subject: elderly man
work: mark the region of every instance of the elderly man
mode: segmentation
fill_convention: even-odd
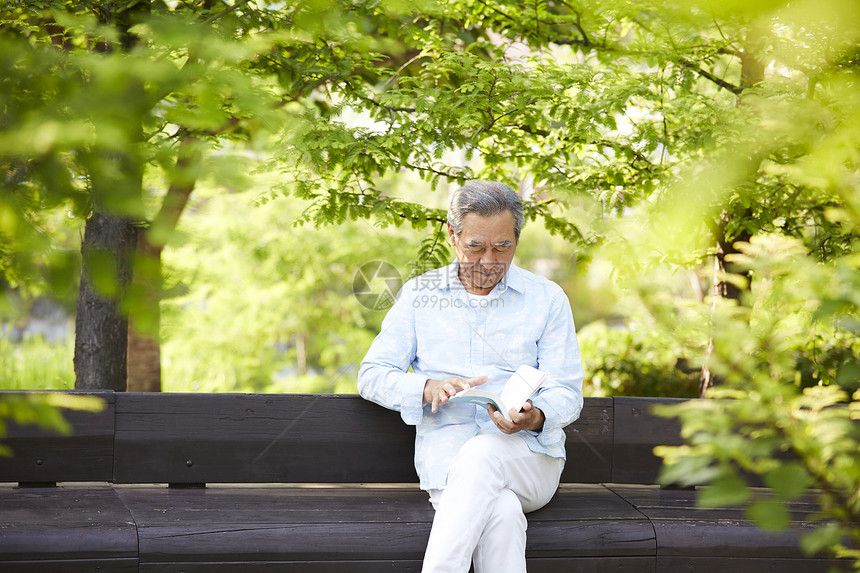
[[[423,572],[467,572],[472,562],[476,573],[525,572],[526,513],[544,506],[556,492],[565,457],[563,428],[578,417],[582,407],[582,367],[569,301],[559,285],[512,265],[524,219],[522,203],[514,190],[502,183],[472,180],[452,194],[447,218],[449,237],[457,256],[451,265],[414,278],[404,285],[360,367],[358,388],[362,397],[399,412],[405,422],[416,427],[415,462],[421,488],[427,491],[436,511],[424,559]],[[458,391],[477,385],[498,393],[519,365],[529,365],[549,374],[549,380],[525,403],[510,409],[510,422],[490,405],[485,409],[473,404],[448,402]]]

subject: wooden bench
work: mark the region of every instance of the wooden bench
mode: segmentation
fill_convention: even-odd
[[[419,488],[412,461],[414,432],[394,413],[351,395],[151,394],[103,392],[106,409],[99,413],[66,412],[75,430],[71,436],[50,435],[33,427],[11,427],[4,441],[15,453],[0,463],[0,572],[181,572],[418,572],[434,511]],[[817,509],[813,493],[792,504],[793,527],[779,534],[761,532],[745,519],[741,508],[703,510],[695,507],[695,491],[662,489],[654,485],[660,461],[650,452],[655,444],[680,444],[677,425],[649,414],[650,404],[671,401],[641,398],[587,398],[581,419],[566,429],[568,458],[558,493],[546,507],[528,515],[529,526],[527,555],[530,573],[592,572],[637,573],[647,572],[822,573],[837,561],[805,558],[797,543]]]

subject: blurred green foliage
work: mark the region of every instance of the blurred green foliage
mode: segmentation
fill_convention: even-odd
[[[0,336],[0,389],[74,389],[74,376],[72,359],[73,349],[73,339],[70,333],[64,340],[55,342],[48,340],[43,336],[25,336],[21,341],[13,342],[6,336]]]
[[[705,305],[687,308],[686,316],[677,321],[676,306],[657,294],[643,292],[643,298],[657,317],[676,316],[672,323],[683,328],[693,324],[712,321],[713,353],[709,355],[710,365],[727,383],[710,391],[711,399],[656,409],[662,415],[680,417],[687,446],[655,448],[666,461],[662,475],[664,482],[686,485],[711,484],[700,493],[699,501],[704,507],[747,502],[747,515],[764,529],[778,530],[788,526],[791,519],[780,500],[794,499],[811,486],[817,488],[821,499],[823,526],[804,537],[803,548],[812,554],[831,547],[837,556],[853,559],[854,567],[860,569],[860,385],[857,374],[858,338],[860,331],[860,277],[857,254],[841,256],[824,264],[811,259],[800,240],[774,236],[757,236],[743,246],[735,261],[753,277],[745,305],[721,304],[714,311]],[[777,493],[777,502],[756,498],[746,482],[750,474],[759,476]],[[821,349],[822,338],[830,343]]]
[[[673,397],[697,397],[699,393],[700,368],[696,368],[685,359],[686,351],[671,337],[665,335],[651,325],[630,316],[625,324],[614,327],[603,321],[593,322],[578,331],[578,335],[585,373],[584,392],[590,396],[650,396]]]
[[[14,394],[0,391],[0,437],[5,436],[8,423],[11,421],[20,426],[27,425],[36,425],[43,429],[63,434],[67,434],[71,431],[71,427],[62,415],[62,410],[67,409],[95,412],[101,411],[104,407],[104,402],[100,397],[54,392],[47,393],[31,392]],[[12,455],[11,450],[0,442],[0,456],[7,456]]]
[[[167,251],[164,259],[177,292],[163,302],[163,319],[165,391],[355,392],[357,366],[378,329],[387,308],[367,309],[353,292],[354,278],[364,264],[382,261],[394,266],[404,281],[417,248],[411,235],[397,230],[376,228],[367,222],[358,221],[323,229],[300,223],[302,207],[294,202],[278,199],[264,206],[255,206],[256,192],[207,195],[204,191],[192,206],[195,212],[179,229],[187,238]],[[384,291],[389,285],[374,282],[370,288]]]

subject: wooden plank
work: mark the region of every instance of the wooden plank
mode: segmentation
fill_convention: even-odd
[[[546,506],[527,515],[530,520],[597,520],[601,519],[616,520],[637,520],[647,524],[648,519],[631,504],[606,486],[595,484],[561,484],[555,495]]]
[[[686,401],[682,399],[620,397],[614,397],[614,441],[611,478],[611,483],[636,484],[655,484],[663,460],[652,453],[655,445],[681,445],[680,426],[677,420],[658,417],[651,412],[651,407],[656,404],[674,404]]]
[[[169,526],[175,524],[233,525],[247,522],[261,527],[288,524],[328,524],[334,522],[374,523],[407,522],[432,522],[434,511],[426,493],[416,488],[324,488],[268,487],[260,488],[251,486],[233,487],[217,486],[203,489],[186,489],[118,487],[119,496],[127,506],[140,528]]]
[[[720,573],[724,572],[739,573],[830,573],[834,571],[851,571],[846,563],[834,560],[820,559],[796,559],[764,558],[696,557],[658,556],[656,562],[656,570],[660,573]]]
[[[730,516],[701,519],[679,516],[675,518],[653,518],[653,522],[657,538],[658,555],[692,557],[763,558],[767,557],[796,559],[804,557],[799,548],[799,541],[803,527],[799,524],[794,524],[791,528],[778,532],[764,532],[747,520],[737,519]]]
[[[63,410],[62,415],[72,428],[72,434],[62,435],[44,430],[34,425],[20,426],[10,421],[5,435],[1,442],[10,447],[14,454],[10,457],[0,457],[0,482],[108,481],[112,479],[113,465],[113,438],[115,403],[114,392],[81,392],[87,395],[94,395],[104,400],[105,408],[98,413],[69,410]],[[0,391],[4,394],[35,394],[35,391]]]
[[[139,530],[141,563],[211,563],[329,561],[372,561],[382,558],[398,561],[421,560],[434,514],[425,493],[415,488],[289,488],[217,487],[195,490],[129,487],[119,489],[120,496],[131,511]],[[547,508],[529,514],[528,555],[533,558],[588,557],[654,557],[656,545],[651,524],[616,495],[600,486],[565,486]]]
[[[612,398],[585,398],[584,406],[579,419],[565,429],[567,460],[561,478],[562,483],[603,483],[611,481],[612,458],[614,429],[614,411]]]
[[[112,562],[138,558],[138,543],[135,525],[129,512],[122,503],[114,489],[109,487],[90,487],[27,489],[0,486],[0,569],[5,569],[5,562],[102,560]]]
[[[162,487],[118,487],[118,495],[129,508],[137,524],[165,523],[172,519],[208,523],[233,523],[245,517],[259,524],[302,523],[329,523],[333,521],[378,522],[405,521],[415,522],[432,521],[433,511],[426,493],[415,487],[294,487],[214,486],[204,489],[174,490]],[[620,496],[603,486],[586,484],[563,484],[547,506],[528,514],[529,521],[536,522],[599,521],[637,521],[648,525],[648,519]],[[654,554],[655,545],[647,549]]]
[[[113,573],[139,573],[139,560],[135,559],[98,559],[51,561],[41,560],[6,562],[0,562],[3,573],[92,573],[96,572]]]
[[[280,561],[262,562],[189,563],[188,562],[168,563],[141,564],[139,573],[327,573],[420,573],[422,568],[422,562],[418,559],[410,560],[326,561],[306,561],[284,562]]]
[[[627,500],[640,512],[651,520],[654,525],[657,541],[657,552],[659,556],[734,558],[762,558],[766,557],[796,559],[804,557],[798,546],[800,536],[816,526],[812,519],[817,510],[814,493],[809,493],[796,502],[787,502],[793,518],[789,528],[780,532],[768,532],[760,530],[746,518],[743,505],[723,508],[698,508],[695,503],[697,491],[673,490],[664,490],[654,487],[638,487],[612,486],[612,491]],[[765,490],[753,489],[756,498],[774,498],[772,494]]]
[[[259,573],[420,573],[422,566],[421,560],[371,560],[365,561],[289,562],[273,562],[213,563],[173,563],[141,564],[140,573],[242,573],[250,572]],[[529,573],[630,573],[645,573],[654,570],[655,557],[626,557],[614,558],[610,557],[590,558],[584,557],[572,561],[568,559],[548,559],[528,558],[527,562]]]
[[[120,483],[148,483],[385,482],[394,483],[418,481],[413,467],[414,429],[404,424],[397,413],[382,408],[353,395],[152,394],[129,393],[117,395],[115,482]],[[568,463],[561,479],[568,482],[597,483],[609,480],[612,445],[612,398],[587,399],[581,418],[567,429]]]
[[[528,514],[528,533],[527,555],[531,557],[549,558],[602,556],[631,557],[656,555],[656,539],[650,521],[630,504],[604,486],[585,484],[562,484],[554,497],[545,507]]]
[[[352,395],[156,394],[118,394],[117,409],[115,479],[116,483],[276,482],[417,482],[413,464],[414,430],[403,423],[399,415]]]
[[[574,560],[566,559],[539,559],[527,558],[527,565],[529,573],[647,573],[654,571],[655,557],[615,557],[605,556],[603,557],[578,557]]]
[[[217,563],[352,560],[377,560],[382,556],[395,560],[421,560],[434,511],[421,490],[399,491],[274,488],[250,488],[210,488],[199,490],[143,489],[130,488],[121,490],[121,495],[133,514],[139,529],[141,564],[162,563]]]
[[[630,503],[640,511],[654,518],[671,518],[687,513],[709,517],[729,516],[739,519],[745,518],[745,505],[720,508],[701,508],[696,505],[696,500],[703,487],[682,490],[664,489],[654,486],[611,485],[610,489]],[[815,519],[815,515],[820,512],[819,491],[810,490],[790,502],[781,501],[789,510],[794,521],[810,521]],[[766,488],[757,487],[750,490],[755,499],[777,500],[776,496]]]

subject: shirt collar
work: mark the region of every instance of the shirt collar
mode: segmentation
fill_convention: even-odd
[[[524,293],[524,279],[522,270],[512,263],[509,268],[506,274],[496,287],[493,292],[503,293],[509,288],[521,293]],[[465,289],[460,281],[458,275],[459,263],[456,259],[444,269],[444,278],[446,287],[453,291]]]

